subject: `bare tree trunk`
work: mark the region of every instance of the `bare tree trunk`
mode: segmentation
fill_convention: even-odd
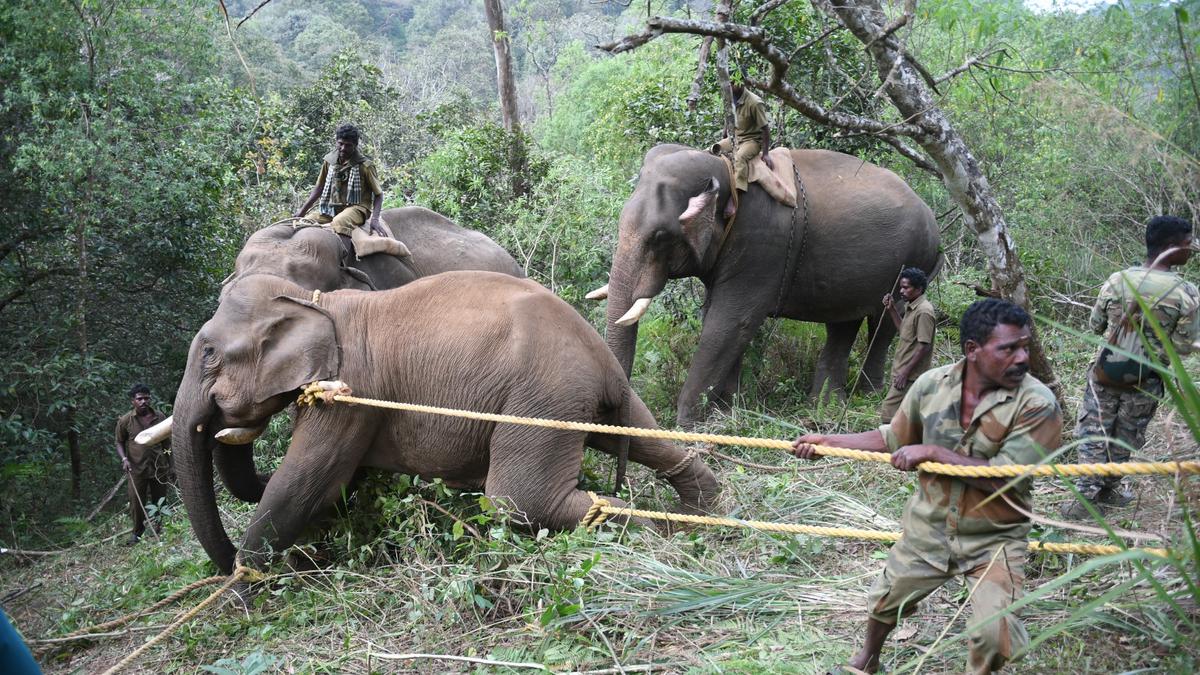
[[[510,43],[504,27],[503,14],[500,0],[484,0],[484,5],[493,45],[497,74],[497,81],[504,126],[510,132],[519,131],[519,122],[517,110],[515,86],[512,74]]]
[[[724,116],[724,123],[723,136],[730,138],[736,152],[735,124],[732,92],[729,71],[728,47],[725,39],[717,38],[717,57],[716,62],[719,87],[722,93]],[[715,13],[716,22],[721,23],[728,21],[731,12],[732,0],[722,0]]]
[[[937,166],[949,195],[962,212],[966,223],[975,231],[979,248],[985,257],[994,293],[1029,309],[1029,300],[1026,279],[1014,242],[1009,235],[1005,217],[977,160],[961,136],[930,95],[925,77],[894,35],[897,21],[890,25],[878,0],[813,0],[813,5],[840,21],[863,43],[875,62],[883,90],[905,121],[915,124],[924,132],[913,137]],[[1056,392],[1059,384],[1039,342],[1031,352],[1031,371]]]
[[[509,151],[509,165],[513,182],[512,187],[514,195],[525,194],[527,187],[524,180],[525,170],[525,152],[518,115],[516,90],[513,75],[510,41],[504,27],[503,12],[500,0],[483,0],[494,51],[497,75],[497,82],[504,126],[511,136]]]
[[[699,52],[697,70],[688,96],[686,100],[686,104],[689,110],[695,111],[701,96],[701,90],[704,77],[707,67],[712,43],[714,38],[710,36],[705,36],[702,42]]]
[[[68,428],[67,432],[71,469],[71,493],[74,500],[80,499],[82,491],[82,455],[79,440],[79,434],[76,428],[77,423],[76,408],[72,405],[67,412],[67,418]]]

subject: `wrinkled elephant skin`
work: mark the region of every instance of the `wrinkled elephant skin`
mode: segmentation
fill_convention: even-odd
[[[194,530],[211,559],[228,574],[238,554],[241,563],[259,567],[268,551],[284,551],[318,513],[336,501],[358,467],[372,467],[476,486],[511,508],[517,521],[534,529],[575,527],[592,503],[576,486],[585,445],[616,456],[627,450],[629,459],[662,472],[679,471],[669,479],[687,512],[709,511],[717,494],[717,479],[702,461],[670,442],[473,421],[427,414],[401,413],[358,405],[323,404],[299,409],[288,452],[266,486],[238,552],[221,523],[213,490],[214,435],[224,427],[258,428],[295,399],[302,385],[315,380],[343,380],[360,396],[495,413],[646,427],[657,426],[596,330],[567,304],[533,281],[490,272],[452,272],[422,279],[390,291],[343,290],[324,294],[314,303],[311,292],[272,275],[249,275],[231,283],[217,312],[195,336],[176,401],[173,446],[180,488]]]
[[[383,211],[381,218],[412,252],[412,256],[405,258],[375,254],[357,260],[346,254],[345,243],[329,229],[317,227],[294,228],[290,223],[276,224],[257,231],[249,238],[236,259],[235,270],[229,281],[251,274],[268,274],[281,277],[310,290],[330,291],[345,288],[381,290],[399,287],[418,278],[448,271],[478,270],[498,272],[521,278],[525,276],[519,265],[505,250],[484,234],[464,228],[437,213],[421,207],[403,207]]]
[[[608,286],[607,341],[626,373],[631,373],[636,349],[637,321],[645,307],[637,302],[659,294],[669,279],[697,276],[706,286],[701,338],[676,405],[679,425],[692,426],[706,415],[703,399],[727,407],[738,387],[743,353],[766,317],[825,323],[828,335],[813,378],[813,393],[844,390],[849,353],[865,317],[872,339],[863,370],[869,386],[881,386],[887,350],[895,329],[890,321],[882,320],[881,297],[892,289],[904,265],[935,273],[939,252],[939,233],[931,209],[895,174],[851,156],[826,150],[792,150],[801,185],[799,205],[795,210],[771,199],[756,183],[742,194],[731,231],[725,235],[724,209],[730,196],[728,172],[721,158],[680,145],[661,145],[647,153],[635,191],[623,208]]]

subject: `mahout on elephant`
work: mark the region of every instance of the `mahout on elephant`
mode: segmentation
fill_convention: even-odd
[[[566,303],[532,281],[490,272],[452,272],[421,279],[398,289],[379,292],[347,290],[316,294],[278,277],[252,274],[232,281],[216,313],[195,336],[175,402],[173,442],[179,484],[192,526],[208,555],[225,574],[233,569],[236,554],[242,564],[262,565],[268,552],[287,549],[316,514],[335,502],[359,467],[370,467],[473,485],[511,506],[518,521],[532,528],[562,529],[577,525],[592,503],[577,485],[584,446],[629,459],[659,471],[679,494],[683,511],[702,512],[711,509],[718,492],[716,477],[696,455],[666,441],[484,422],[347,405],[324,405],[299,409],[287,454],[265,487],[238,554],[221,523],[213,490],[212,465],[223,447],[248,458],[251,446],[224,446],[217,440],[224,428],[258,428],[294,401],[304,385],[314,380],[343,380],[360,396],[486,412],[655,428],[655,421],[596,330]],[[242,483],[257,484],[252,461],[242,464]]]
[[[623,208],[608,285],[588,295],[594,298],[607,297],[607,342],[628,376],[634,363],[638,321],[669,279],[697,276],[706,287],[700,341],[676,405],[679,425],[694,426],[707,412],[703,401],[728,406],[739,382],[744,351],[767,316],[825,323],[827,336],[816,367],[811,391],[842,392],[846,384],[848,357],[864,318],[871,338],[862,373],[871,388],[882,384],[887,348],[896,328],[882,319],[879,298],[892,290],[901,268],[911,266],[933,273],[939,260],[939,234],[933,213],[903,180],[890,171],[845,154],[824,150],[791,150],[799,196],[795,209],[774,200],[755,182],[742,197],[731,226],[722,215],[730,194],[729,172],[723,159],[682,145],[658,145],[646,155],[635,190]]]

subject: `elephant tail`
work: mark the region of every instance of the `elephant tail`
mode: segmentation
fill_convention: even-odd
[[[936,278],[943,268],[946,259],[944,252],[939,248],[935,262],[932,269],[928,275],[929,280]]]
[[[631,438],[626,435],[621,435],[618,442],[617,465],[613,493],[618,495],[625,482]],[[623,426],[631,426],[631,386],[628,381],[622,380],[621,399],[618,415],[618,425]]]

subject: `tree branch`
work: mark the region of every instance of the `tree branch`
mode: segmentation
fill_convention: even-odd
[[[749,19],[751,26],[758,26],[762,18],[770,12],[787,3],[789,0],[769,0],[753,11]]]
[[[961,65],[953,69],[934,79],[936,83],[940,84],[957,76],[977,65],[984,66],[990,65],[982,62],[997,52],[1002,52],[1005,50],[1001,49],[999,50],[991,50],[979,55],[969,58]]]
[[[809,40],[802,44],[792,51],[788,58],[789,64],[802,51],[822,41],[832,34],[844,28],[841,24],[836,24],[823,32],[818,36]]]
[[[678,33],[711,36],[745,43],[765,58],[773,68],[770,82],[754,81],[747,82],[754,88],[774,94],[786,104],[808,117],[825,124],[852,131],[873,134],[888,134],[915,137],[924,135],[924,130],[918,125],[903,122],[891,124],[882,121],[851,114],[828,110],[811,99],[800,94],[784,77],[790,65],[788,58],[781,50],[771,44],[769,37],[762,29],[737,24],[661,17],[649,19],[647,31],[606,45],[598,45],[597,48],[615,54],[632,50],[666,33]]]
[[[251,18],[261,9],[271,2],[271,0],[263,0],[259,5],[254,8],[251,12],[237,23],[235,29],[240,28],[242,24],[243,24]]]

